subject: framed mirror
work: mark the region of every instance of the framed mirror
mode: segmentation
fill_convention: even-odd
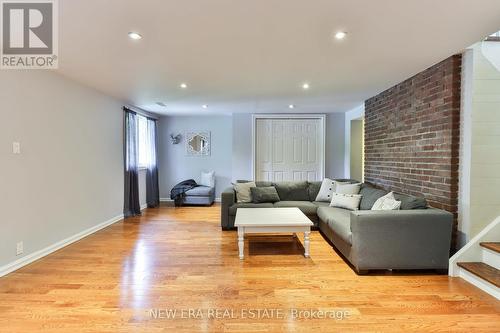
[[[210,131],[200,131],[198,132],[190,132],[186,133],[186,152],[188,156],[206,156],[210,155]]]

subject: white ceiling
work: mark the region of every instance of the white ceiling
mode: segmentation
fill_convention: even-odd
[[[297,105],[293,112],[343,112],[361,104],[364,100],[480,40],[485,36],[500,29],[500,0],[494,0],[257,0],[59,0],[60,20],[60,73],[145,110],[166,114],[211,114],[269,112],[290,112],[289,104]],[[338,30],[348,31],[348,37],[342,41],[334,40],[333,35]],[[128,38],[128,31],[136,31],[143,35],[143,40],[135,41]],[[303,92],[301,83],[310,81],[311,89]],[[178,87],[182,81],[190,86],[184,90]],[[166,107],[157,106],[155,102],[164,102]],[[209,104],[208,109],[202,109],[201,104]]]

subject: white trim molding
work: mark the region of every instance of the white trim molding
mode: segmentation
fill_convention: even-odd
[[[167,202],[172,203],[175,201],[169,198],[160,198],[160,202]],[[216,197],[214,200],[214,202],[218,202],[219,203],[221,202],[221,198],[220,197]]]
[[[470,218],[471,210],[470,206],[471,178],[472,148],[472,120],[473,98],[473,66],[473,49],[469,48],[464,51],[462,58],[461,89],[460,132],[459,157],[459,182],[458,205],[458,223],[457,248],[461,248],[470,241],[471,223]]]
[[[253,180],[255,180],[256,158],[255,156],[256,152],[256,123],[257,119],[316,119],[320,120],[321,125],[320,126],[322,132],[321,135],[321,149],[322,159],[321,168],[322,168],[320,176],[321,180],[325,177],[326,167],[326,114],[252,114],[252,158],[251,175]]]
[[[5,265],[0,267],[0,277],[4,276],[33,262],[56,251],[73,243],[84,238],[85,237],[109,226],[115,223],[121,221],[125,217],[121,214],[99,224],[78,233],[44,248]]]

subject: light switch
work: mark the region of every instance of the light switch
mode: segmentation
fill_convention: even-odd
[[[21,152],[21,146],[19,142],[13,142],[13,154],[20,154]]]

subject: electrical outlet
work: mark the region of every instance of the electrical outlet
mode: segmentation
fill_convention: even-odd
[[[13,142],[13,154],[20,154],[21,152],[21,146],[19,142]]]
[[[22,242],[18,242],[16,248],[16,255],[20,255],[23,254],[23,242],[21,241]]]

